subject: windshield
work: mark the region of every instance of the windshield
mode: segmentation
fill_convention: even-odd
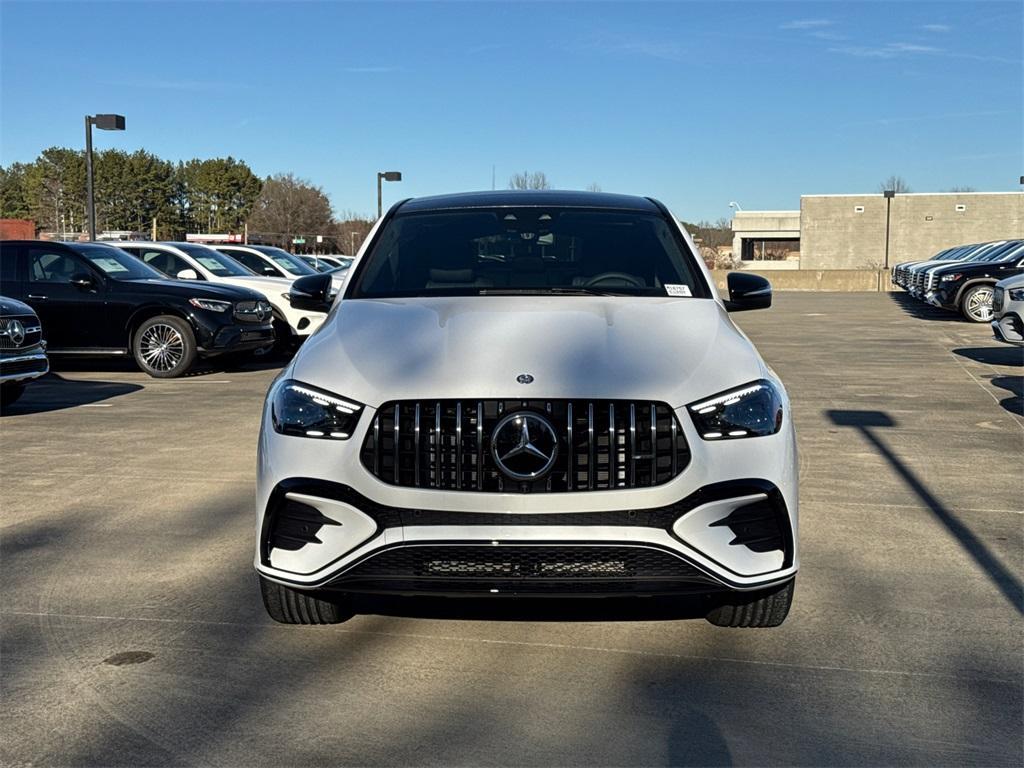
[[[267,246],[257,246],[257,250],[267,256],[276,264],[283,269],[293,274],[301,275],[318,274],[316,270],[307,264],[299,257],[279,248]]]
[[[683,240],[668,221],[655,214],[604,209],[558,208],[503,208],[444,211],[399,215],[386,225],[370,253],[363,260],[350,298],[517,294],[614,294],[644,296],[708,296],[708,291]]]
[[[193,258],[212,274],[221,277],[233,276],[252,277],[252,273],[234,260],[211,248],[202,245],[192,244],[180,244],[175,246]]]
[[[89,244],[75,244],[71,246],[75,251],[83,256],[94,266],[106,275],[116,279],[167,279],[164,275],[132,256],[116,247],[91,243]]]

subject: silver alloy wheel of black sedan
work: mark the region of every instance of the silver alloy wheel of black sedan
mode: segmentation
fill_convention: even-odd
[[[965,293],[962,302],[962,312],[965,318],[973,322],[990,322],[993,316],[992,306],[994,293],[992,285],[982,284],[971,288]]]
[[[194,335],[187,322],[177,317],[166,315],[149,319],[140,326],[135,335],[133,350],[136,361],[145,372],[156,378],[171,378],[183,375],[192,365],[197,353]]]

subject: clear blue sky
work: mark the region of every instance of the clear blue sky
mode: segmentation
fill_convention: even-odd
[[[898,173],[918,192],[968,185],[982,191],[1014,190],[1024,167],[1022,152],[1022,2],[637,3],[94,3],[0,3],[0,162],[29,161],[50,145],[81,146],[84,113],[115,112],[127,115],[127,133],[96,133],[96,148],[145,149],[170,159],[227,155],[245,159],[260,176],[289,170],[325,188],[337,211],[374,212],[376,170],[402,170],[406,181],[385,186],[385,203],[407,196],[490,188],[493,164],[500,188],[516,170],[544,170],[557,188],[581,188],[596,182],[606,191],[654,195],[687,220],[728,216],[731,199],[748,209],[797,208],[800,194],[876,191],[880,180]]]

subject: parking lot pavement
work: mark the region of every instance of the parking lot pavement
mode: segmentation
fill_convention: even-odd
[[[0,423],[2,452],[0,762],[39,765],[290,764],[435,765],[1022,764],[1021,610],[1024,418],[1020,413],[1022,351],[992,342],[989,329],[923,311],[888,294],[781,294],[774,309],[736,317],[789,387],[800,439],[802,565],[793,611],[782,628],[730,631],[680,617],[672,604],[658,601],[512,602],[375,601],[348,624],[327,628],[283,627],[264,617],[251,567],[255,446],[261,398],[276,371],[251,368],[160,382],[128,370],[65,370],[35,385]]]

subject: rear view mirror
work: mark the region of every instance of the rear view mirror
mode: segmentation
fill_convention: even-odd
[[[768,280],[759,275],[741,272],[730,272],[727,276],[729,299],[724,302],[726,309],[731,312],[769,308],[772,302],[772,289]]]
[[[334,297],[331,293],[332,283],[332,276],[326,272],[299,278],[293,282],[288,295],[290,304],[293,308],[301,310],[326,312],[329,310]]]
[[[176,275],[176,279],[187,280],[198,280],[199,276],[195,270],[190,268],[186,268],[179,271]]]
[[[275,277],[280,276],[280,272],[274,267],[269,265],[265,265],[262,270],[262,274],[265,276],[273,276]]]

